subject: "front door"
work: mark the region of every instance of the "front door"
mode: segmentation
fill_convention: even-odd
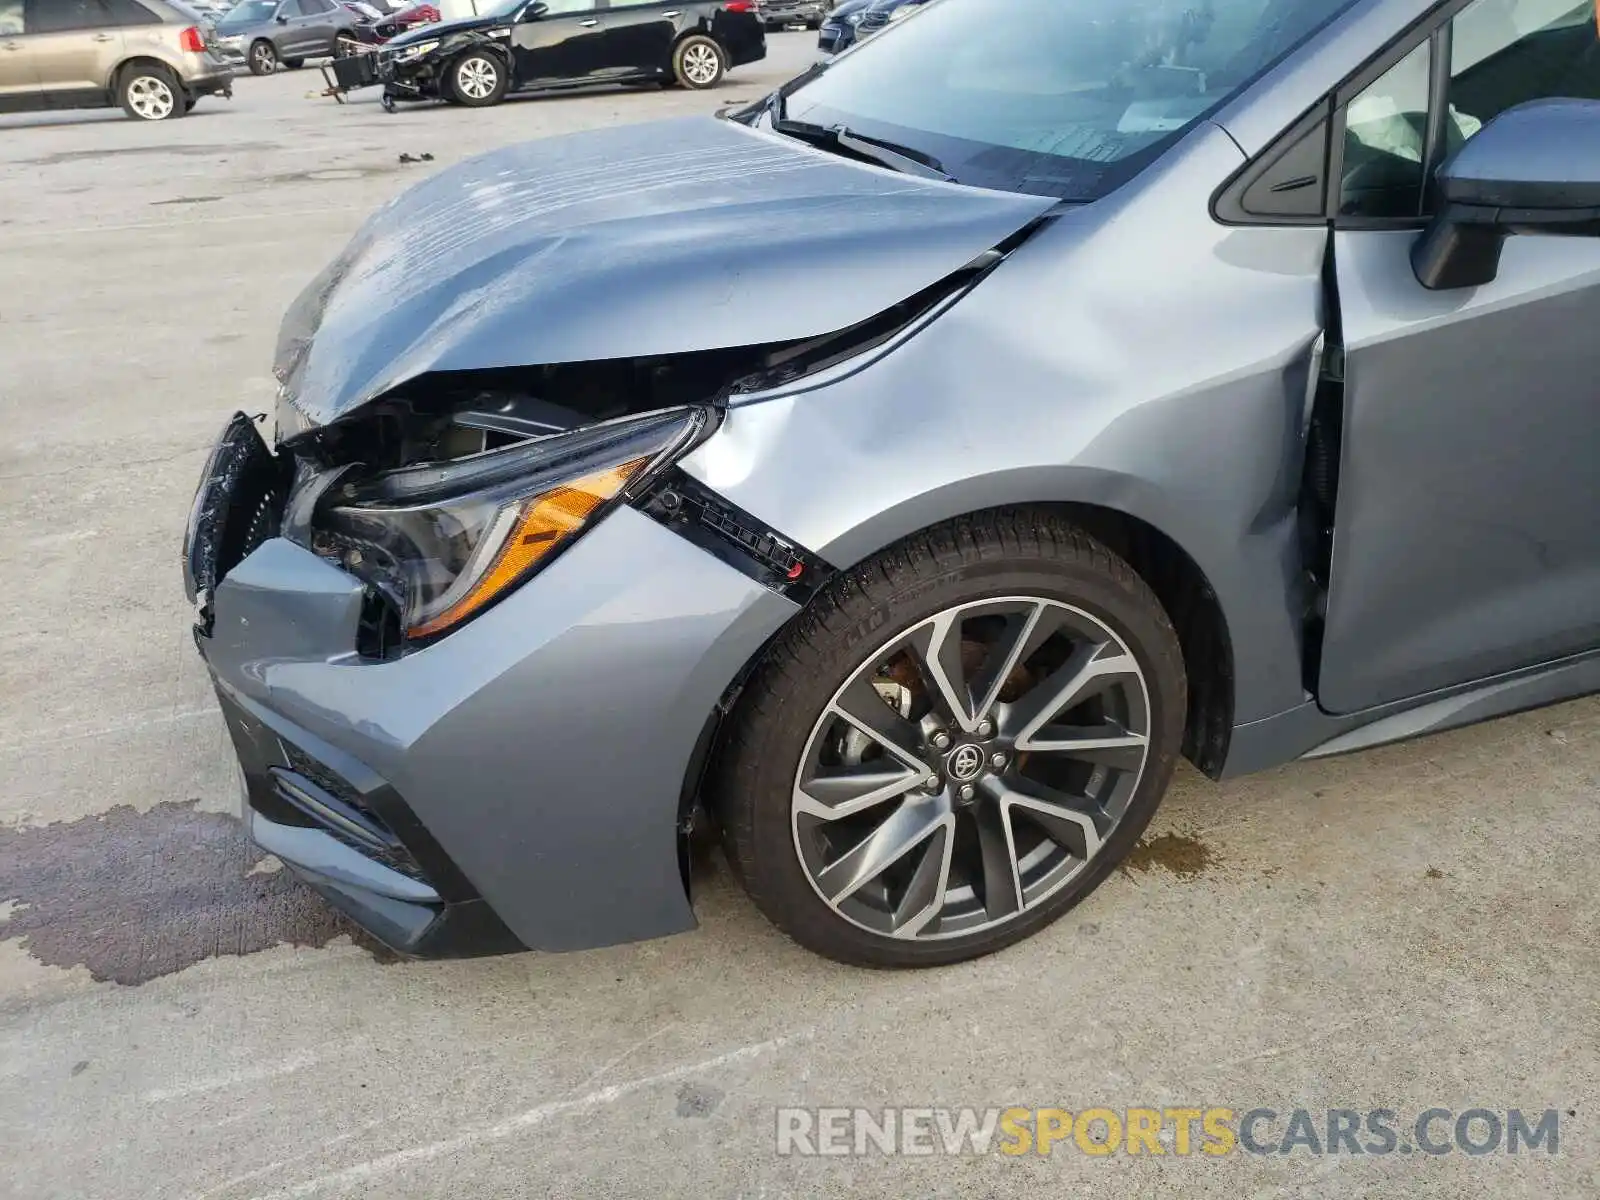
[[[601,23],[598,0],[543,0],[527,8],[513,31],[512,46],[518,82],[523,85],[540,82],[582,81],[601,73],[604,63],[602,45],[604,33]]]
[[[0,0],[0,112],[26,111],[42,107],[43,99],[33,61],[31,39],[25,35],[23,0]]]
[[[1498,280],[1481,288],[1429,292],[1417,282],[1408,259],[1420,215],[1430,211],[1425,164],[1440,161],[1506,107],[1552,95],[1600,96],[1600,60],[1594,0],[1476,0],[1436,42],[1449,78],[1447,111],[1430,112],[1431,48],[1425,44],[1345,104],[1344,197],[1334,247],[1345,356],[1345,414],[1329,596],[1318,691],[1324,709],[1346,714],[1600,647],[1600,240],[1519,235],[1507,241]]]
[[[611,0],[603,18],[605,29],[605,70],[620,76],[670,72],[672,50],[684,5],[666,0]]]

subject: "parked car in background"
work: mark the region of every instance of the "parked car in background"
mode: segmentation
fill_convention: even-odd
[[[441,19],[440,10],[430,4],[425,4],[390,8],[382,5],[382,0],[340,0],[359,20],[353,30],[340,32],[335,38],[333,58],[342,58],[360,52],[361,46],[378,46],[408,30],[421,25],[436,23]]]
[[[781,29],[791,25],[804,24],[809,30],[819,30],[827,11],[827,0],[760,0],[760,12],[769,29]]]
[[[359,16],[335,0],[242,0],[217,23],[217,34],[222,47],[229,53],[243,58],[252,74],[265,76],[281,65],[297,70],[310,57],[333,57],[340,35],[353,41]]]
[[[858,28],[872,0],[842,0],[826,16],[820,28],[818,46],[821,53],[827,57],[842,52],[856,41]]]
[[[0,0],[0,112],[86,108],[120,105],[128,115],[145,121],[179,118],[192,109],[200,97],[218,93],[231,96],[232,70],[210,47],[207,21],[195,10],[176,0]]]
[[[754,0],[661,0],[604,8],[595,0],[510,0],[485,15],[416,29],[389,41],[380,52],[378,68],[387,107],[399,100],[438,99],[473,107],[497,103],[510,92],[549,90],[610,83],[673,82],[695,90],[716,86],[728,70],[766,57],[765,28]]]
[[[856,30],[856,36],[859,40],[880,32],[897,19],[906,17],[916,8],[924,4],[927,0],[872,0],[862,15]]]

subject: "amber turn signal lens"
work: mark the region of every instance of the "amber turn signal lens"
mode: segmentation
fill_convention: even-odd
[[[437,617],[406,631],[410,638],[424,638],[443,632],[475,613],[536,567],[564,541],[580,530],[597,509],[612,499],[650,459],[642,457],[559,486],[525,501],[520,515],[493,562],[470,592]]]

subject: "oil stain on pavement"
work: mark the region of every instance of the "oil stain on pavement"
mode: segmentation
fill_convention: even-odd
[[[43,964],[65,968],[85,966],[95,980],[134,985],[181,970],[210,957],[249,954],[283,944],[318,947],[344,935],[386,961],[394,959],[286,871],[252,870],[263,860],[233,817],[197,810],[195,801],[163,803],[144,813],[125,805],[95,816],[50,825],[0,829],[0,909],[10,913],[0,924],[0,939],[23,938],[23,948]]]
[[[1195,836],[1185,834],[1166,833],[1138,842],[1122,864],[1124,871],[1147,873],[1156,868],[1161,868],[1180,878],[1193,878],[1208,870],[1217,860],[1215,853]]]

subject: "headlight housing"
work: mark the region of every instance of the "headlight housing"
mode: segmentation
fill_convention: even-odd
[[[408,61],[422,56],[436,49],[440,44],[441,39],[433,39],[402,47],[395,51],[397,61]]]
[[[716,419],[712,409],[696,407],[613,421],[449,462],[403,467],[341,488],[319,509],[312,525],[312,545],[379,590],[396,606],[405,638],[427,639],[449,631],[494,603],[552,559],[613,503],[636,490],[703,438]]]

